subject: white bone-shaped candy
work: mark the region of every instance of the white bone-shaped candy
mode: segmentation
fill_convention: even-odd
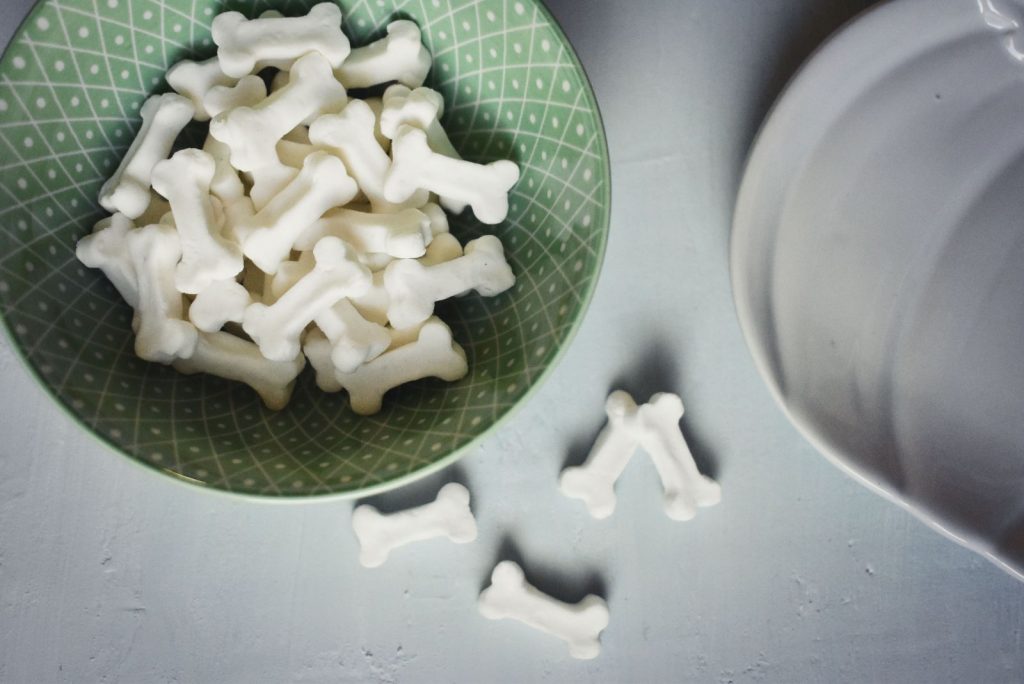
[[[463,544],[474,541],[477,536],[477,526],[470,507],[470,493],[462,484],[452,482],[442,487],[433,502],[414,508],[385,515],[372,506],[364,504],[354,509],[352,517],[353,528],[360,544],[360,563],[369,568],[381,566],[392,551],[413,542],[442,537],[446,537],[453,542]]]
[[[215,281],[199,292],[189,308],[189,319],[201,332],[214,332],[219,330],[228,322],[242,323],[245,310],[252,301],[250,293],[243,285],[232,279]]]
[[[608,397],[605,407],[608,421],[596,440],[584,465],[565,469],[560,477],[560,489],[566,497],[582,499],[592,516],[597,519],[605,519],[613,513],[616,502],[614,486],[634,453],[639,442],[643,426],[636,403],[628,393],[617,390]]]
[[[305,159],[313,153],[322,149],[308,143],[296,142],[295,140],[283,139],[276,145],[276,150],[281,163],[292,168],[299,169],[303,166]]]
[[[231,203],[243,197],[245,193],[245,188],[237,172],[230,163],[230,148],[215,138],[208,135],[202,149],[215,160],[215,172],[210,185],[210,193],[225,203]]]
[[[393,139],[402,125],[410,125],[426,132],[428,143],[433,151],[455,159],[461,159],[440,122],[444,109],[443,95],[433,89],[422,87],[411,90],[402,84],[396,84],[389,87],[383,95],[383,106],[380,116],[380,127],[382,134]]]
[[[678,395],[663,393],[653,395],[647,404],[638,406],[628,392],[616,391],[611,394],[606,403],[608,423],[599,436],[586,462],[581,466],[567,468],[562,474],[559,487],[566,496],[583,500],[592,516],[598,519],[608,517],[614,511],[616,500],[613,486],[637,448],[642,447],[651,457],[662,481],[665,494],[664,507],[669,517],[675,520],[690,520],[698,508],[712,506],[720,502],[721,492],[719,484],[699,472],[678,426],[683,413],[683,405]]]
[[[390,152],[391,140],[381,132],[381,117],[383,110],[383,101],[381,97],[371,97],[364,100],[374,113],[376,120],[374,132],[379,145],[387,152]]]
[[[318,52],[310,52],[294,63],[288,86],[251,107],[239,107],[223,113],[211,120],[210,133],[232,149],[231,162],[239,171],[252,171],[278,162],[275,146],[280,139],[299,125],[308,117],[339,111],[347,102],[346,90],[334,79],[329,63]]]
[[[322,116],[313,123],[309,132],[311,144],[329,149],[337,153],[376,211],[393,211],[405,207],[423,206],[429,198],[427,192],[420,190],[413,192],[396,202],[390,202],[384,196],[384,180],[391,166],[391,160],[378,143],[374,134],[376,118],[371,108],[363,100],[352,100],[339,114]]]
[[[243,244],[248,234],[245,227],[256,212],[251,199],[243,196],[224,205],[224,219],[222,235],[239,245]]]
[[[136,137],[115,173],[101,188],[99,201],[103,208],[113,213],[118,212],[133,220],[142,215],[150,204],[150,191],[153,167],[159,162],[167,158],[179,134],[191,120],[195,110],[190,100],[174,92],[150,97],[141,108],[142,125]]]
[[[322,236],[331,235],[340,237],[361,253],[383,253],[398,258],[417,258],[424,255],[428,244],[433,236],[429,217],[418,209],[406,209],[396,213],[383,214],[363,212],[345,208],[338,208],[330,211],[306,230],[294,243],[295,250],[309,250]]]
[[[302,169],[295,178],[243,227],[249,231],[243,246],[245,255],[266,273],[275,274],[279,264],[287,258],[296,240],[306,230],[330,208],[341,206],[349,202],[358,190],[356,184],[348,174],[342,161],[325,152],[317,152],[306,158]]]
[[[696,514],[698,507],[709,507],[718,504],[721,499],[721,489],[718,483],[700,473],[679,427],[679,422],[685,412],[682,402],[678,395],[664,393],[654,395],[641,410],[646,428],[640,443],[650,456],[661,479],[664,491],[664,505],[667,515],[674,520],[683,521],[692,519]]]
[[[258,75],[249,75],[242,78],[234,86],[224,85],[216,85],[209,89],[203,98],[203,106],[210,119],[238,107],[253,107],[267,97],[266,83]]]
[[[100,268],[127,304],[135,308],[138,304],[138,287],[134,264],[128,248],[131,233],[135,232],[135,226],[130,219],[121,214],[115,214],[98,222],[95,226],[92,233],[80,239],[76,246],[76,256],[87,268]]]
[[[405,124],[399,128],[392,145],[393,161],[384,183],[384,196],[387,201],[394,203],[406,201],[418,189],[426,189],[439,195],[444,200],[472,207],[477,219],[486,224],[498,224],[506,218],[508,211],[508,193],[519,179],[519,167],[509,160],[500,160],[484,165],[448,157],[431,150],[424,131]]]
[[[480,594],[478,606],[481,613],[485,618],[493,620],[509,618],[514,619],[542,632],[558,637],[568,644],[570,656],[579,659],[592,659],[600,654],[600,634],[609,624],[609,613],[606,602],[599,596],[590,594],[577,604],[568,604],[543,593],[528,583],[521,567],[514,562],[505,560],[499,563],[492,572],[491,585]]]
[[[340,67],[351,51],[349,40],[341,30],[342,12],[335,3],[325,2],[314,6],[305,17],[280,18],[275,16],[250,20],[237,12],[222,13],[215,18],[212,25],[212,38],[218,46],[219,65],[225,74],[239,78],[265,67],[291,69],[296,60],[313,51],[323,55],[332,68]]]
[[[243,328],[268,359],[282,361],[294,358],[299,352],[301,335],[306,326],[320,314],[343,298],[362,294],[369,287],[370,274],[350,253],[341,240],[329,236],[321,240],[313,250],[316,261],[314,269],[291,288],[271,306],[254,302],[245,311]]]
[[[465,352],[452,338],[451,330],[439,319],[433,318],[421,328],[416,342],[388,351],[350,373],[338,373],[338,380],[349,394],[352,410],[359,415],[371,415],[380,411],[384,394],[392,388],[427,377],[435,377],[451,383],[464,377],[468,371]]]
[[[263,357],[256,345],[226,332],[206,332],[199,334],[195,350],[190,358],[176,360],[173,364],[175,369],[186,374],[207,373],[230,380],[243,382],[255,390],[270,410],[281,410],[286,406],[292,394],[295,380],[305,365],[305,358],[300,354],[291,359],[283,361],[272,361]]]
[[[138,325],[135,343],[136,354],[144,360],[167,364],[178,358],[186,358],[192,355],[196,346],[198,332],[192,324],[182,320],[183,308],[183,297],[175,287],[175,269],[181,254],[178,233],[174,228],[162,225],[151,225],[132,232],[128,247],[137,278],[138,300],[136,311]]]
[[[277,271],[271,278],[271,295],[275,301],[314,269],[315,261],[312,250],[303,252],[297,260],[290,260],[282,262]]]
[[[313,328],[307,334],[303,344],[303,350],[309,362],[315,371],[316,384],[321,391],[329,393],[341,392],[342,387],[337,378],[337,370],[332,360],[333,346],[321,330]]]
[[[277,162],[253,171],[248,174],[252,181],[249,195],[255,210],[260,211],[295,179],[301,166],[294,167]]]
[[[315,323],[331,343],[332,347],[331,359],[336,371],[344,373],[351,373],[364,364],[378,357],[392,345],[391,335],[386,328],[363,318],[349,300],[342,300],[316,317]]]
[[[388,319],[395,327],[402,328],[418,324],[432,314],[435,303],[473,290],[484,296],[495,296],[515,285],[515,277],[505,258],[501,242],[496,236],[484,236],[467,243],[464,256],[433,266],[425,266],[418,261],[405,259],[392,262],[384,272],[384,284],[389,296]]]
[[[192,148],[178,151],[171,159],[158,163],[153,172],[153,187],[169,201],[180,236],[182,256],[176,275],[176,286],[180,292],[196,294],[214,281],[232,278],[243,269],[242,255],[239,246],[221,237],[210,193],[210,187],[216,171],[216,163],[212,155]]]
[[[207,121],[217,114],[207,108],[205,99],[212,89],[218,87],[229,87],[235,84],[238,79],[226,75],[221,69],[218,58],[214,57],[200,62],[185,60],[178,62],[169,69],[165,77],[168,84],[173,90],[189,99],[195,108],[194,119],[198,121]]]
[[[422,45],[420,28],[410,20],[399,20],[388,24],[386,36],[366,46],[353,49],[348,57],[335,72],[338,80],[348,88],[366,88],[395,80],[409,87],[416,87],[423,84],[431,67],[432,61],[429,51]]]

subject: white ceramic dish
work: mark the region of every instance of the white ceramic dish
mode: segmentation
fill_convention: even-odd
[[[750,159],[738,201],[732,243],[733,284],[740,320],[758,367],[789,417],[822,452],[867,484],[908,507],[933,526],[1021,577],[1024,572],[1024,71],[1018,33],[1024,21],[1024,8],[1014,0],[894,0],[867,12],[831,39],[794,79],[763,128]]]

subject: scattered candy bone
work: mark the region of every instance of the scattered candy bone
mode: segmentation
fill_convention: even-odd
[[[377,142],[374,133],[376,118],[370,106],[361,100],[352,100],[339,114],[323,116],[316,120],[310,128],[310,140],[313,145],[329,149],[340,157],[376,211],[392,211],[404,207],[423,206],[429,199],[427,191],[417,189],[395,202],[388,201],[384,195],[384,180],[392,164],[387,154]]]
[[[364,212],[343,208],[330,211],[308,228],[294,243],[295,248],[301,250],[310,249],[322,236],[333,235],[346,241],[357,250],[364,253],[382,253],[397,258],[417,258],[424,255],[427,245],[433,236],[430,218],[418,209],[406,209],[396,213],[382,214]]]
[[[413,21],[399,20],[389,24],[386,29],[387,35],[379,40],[363,47],[353,49],[348,57],[335,72],[338,79],[347,88],[366,88],[391,81],[396,81],[410,87],[422,86],[431,67],[431,55],[422,44],[420,29]]]
[[[429,88],[421,87],[413,90],[402,84],[391,85],[384,93],[382,110],[380,115],[380,128],[383,135],[393,140],[402,125],[409,125],[421,129],[426,133],[429,146],[433,151],[455,159],[461,159],[440,122],[444,109],[444,100],[440,93]]]
[[[312,51],[323,55],[332,68],[340,67],[351,51],[349,40],[341,30],[342,12],[335,3],[325,2],[313,6],[305,17],[284,18],[272,15],[249,21],[239,12],[222,13],[215,18],[212,25],[212,38],[218,46],[218,57],[221,68],[225,74],[238,78],[267,67],[292,69],[295,62]]]
[[[519,167],[509,160],[500,160],[484,165],[448,157],[431,150],[424,131],[408,125],[401,125],[392,143],[393,160],[384,184],[384,194],[386,201],[400,203],[409,199],[417,189],[426,189],[439,195],[443,200],[471,206],[478,220],[486,224],[501,223],[508,215],[508,193],[519,179]]]
[[[177,360],[172,364],[176,370],[185,374],[206,373],[247,384],[256,391],[269,409],[280,410],[286,406],[291,396],[295,380],[305,365],[305,358],[300,354],[288,360],[270,361],[262,355],[256,345],[226,332],[205,332],[199,334],[194,352],[190,358]]]
[[[414,342],[384,353],[351,373],[338,373],[338,380],[349,394],[352,411],[360,415],[371,415],[380,411],[384,394],[389,390],[409,382],[428,377],[436,377],[449,382],[453,382],[465,376],[468,371],[465,352],[452,338],[451,330],[439,319],[434,318],[427,322],[420,330],[418,339]]]
[[[599,635],[609,625],[609,613],[606,602],[601,597],[591,594],[576,604],[567,604],[541,592],[527,582],[522,568],[514,562],[505,560],[499,563],[492,572],[491,585],[480,594],[478,606],[481,613],[485,618],[493,620],[509,618],[517,620],[535,629],[557,637],[568,643],[570,656],[579,659],[595,659],[600,653]]]
[[[358,190],[356,184],[349,176],[341,160],[321,151],[307,157],[301,170],[293,181],[247,222],[243,224],[245,230],[250,231],[243,244],[245,255],[266,273],[274,274],[279,264],[287,258],[295,242],[301,234],[330,208],[341,206],[349,202]]]
[[[363,566],[369,568],[380,566],[385,562],[392,551],[413,542],[445,537],[455,543],[462,544],[474,541],[477,536],[477,526],[470,507],[470,493],[462,484],[452,482],[442,487],[433,502],[414,508],[386,515],[381,513],[374,507],[366,504],[359,506],[353,511],[352,525],[360,544],[360,561]]]
[[[252,302],[250,292],[241,284],[234,280],[220,280],[212,283],[199,292],[189,308],[189,319],[201,332],[214,332],[219,330],[228,322],[242,323],[245,310]]]
[[[87,268],[100,268],[124,300],[135,309],[138,305],[138,289],[134,263],[128,248],[131,233],[135,231],[135,226],[130,219],[119,213],[99,221],[95,226],[92,233],[81,239],[76,245],[76,256]]]
[[[464,256],[433,266],[425,266],[417,261],[405,259],[393,262],[385,269],[383,282],[389,296],[388,319],[396,328],[409,327],[427,319],[432,314],[435,302],[450,298],[474,289],[483,296],[495,296],[515,285],[515,277],[505,259],[501,241],[492,236],[484,236],[467,244]]]
[[[209,118],[215,117],[222,113],[238,107],[251,107],[259,103],[267,97],[267,89],[264,80],[256,75],[249,75],[242,78],[233,86],[225,85],[216,85],[210,88],[203,97],[203,106]]]
[[[678,423],[683,414],[683,404],[677,395],[665,393],[655,394],[646,405],[638,406],[628,392],[616,391],[611,394],[606,403],[608,422],[595,443],[586,462],[581,466],[567,468],[562,474],[559,487],[566,496],[583,500],[592,516],[601,519],[611,515],[615,507],[614,485],[637,448],[642,447],[651,457],[662,481],[665,493],[664,506],[669,518],[682,521],[693,518],[698,507],[712,506],[720,502],[721,492],[717,482],[699,473],[683,437]]]
[[[243,264],[239,246],[221,237],[210,194],[210,186],[216,170],[216,163],[211,155],[196,149],[186,149],[178,152],[170,159],[157,164],[153,172],[153,187],[169,200],[180,235],[182,259],[177,268],[175,282],[179,292],[197,294],[214,281],[232,278],[242,270]]]
[[[392,345],[392,336],[384,326],[368,321],[359,314],[350,301],[342,300],[320,314],[314,319],[316,324],[332,345],[331,359],[336,371],[343,373],[352,373],[364,364],[378,357]]]
[[[245,311],[243,329],[259,347],[264,356],[271,360],[284,361],[294,358],[299,352],[301,335],[306,326],[327,309],[345,297],[356,296],[366,291],[370,282],[370,273],[360,265],[341,240],[326,236],[313,249],[316,262],[314,269],[291,288],[271,306],[254,302]]]
[[[217,87],[231,87],[239,80],[226,75],[221,69],[218,58],[214,57],[201,62],[186,60],[178,62],[168,70],[165,79],[172,89],[191,101],[195,109],[193,118],[197,121],[207,121],[217,114],[208,109],[206,99],[211,90]]]
[[[159,225],[151,225],[132,232],[128,247],[137,280],[138,300],[136,311],[138,326],[135,343],[135,352],[141,359],[166,364],[178,358],[186,358],[192,355],[197,343],[197,332],[194,326],[182,319],[183,297],[175,287],[175,269],[181,254],[178,235],[173,227]]]
[[[288,85],[252,107],[239,107],[223,113],[211,121],[210,133],[232,149],[231,162],[240,171],[252,171],[278,162],[276,147],[279,140],[310,116],[338,111],[345,106],[348,98],[344,87],[335,80],[329,62],[319,52],[310,52],[296,61],[292,69]]]
[[[141,107],[142,126],[120,165],[111,178],[100,189],[100,203],[107,211],[121,213],[133,220],[142,215],[150,204],[150,191],[153,167],[159,162],[167,158],[177,137],[192,118],[195,110],[189,99],[173,93],[151,96]]]

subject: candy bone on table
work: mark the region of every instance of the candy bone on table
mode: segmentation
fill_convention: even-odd
[[[266,273],[274,274],[280,263],[286,259],[299,236],[329,209],[347,204],[357,193],[357,185],[349,175],[342,161],[325,152],[317,152],[306,158],[302,169],[290,183],[248,221],[243,224],[243,230],[248,232],[243,247],[245,255]]]
[[[199,334],[195,350],[190,358],[175,360],[172,366],[184,374],[207,373],[230,380],[243,382],[255,390],[270,410],[280,410],[286,406],[292,394],[295,380],[305,365],[305,359],[300,353],[288,360],[274,361],[265,358],[255,344],[226,332],[204,332]]]
[[[137,278],[138,298],[136,309],[137,329],[135,343],[136,354],[144,360],[167,364],[178,358],[186,358],[192,355],[196,346],[198,332],[192,324],[183,320],[183,295],[175,288],[175,272],[181,253],[178,233],[173,227],[156,224],[132,231],[128,240],[128,248]]]
[[[301,336],[306,326],[322,313],[342,299],[364,293],[369,286],[371,274],[356,259],[341,240],[327,236],[317,243],[313,251],[316,262],[314,269],[269,306],[262,303],[252,303],[245,311],[243,328],[268,359],[282,361],[292,359],[299,353]]]
[[[420,27],[410,20],[398,20],[386,25],[387,36],[365,46],[353,49],[348,57],[335,71],[336,77],[347,88],[367,88],[392,81],[396,81],[409,87],[417,87],[423,84],[432,65],[431,55],[422,43]]]
[[[600,633],[608,626],[610,617],[606,602],[599,596],[590,594],[577,604],[567,604],[544,593],[529,584],[521,567],[514,562],[506,560],[499,563],[492,572],[490,585],[480,595],[478,605],[480,613],[487,619],[495,620],[509,618],[514,619],[542,632],[558,637],[568,644],[570,655],[578,659],[591,659],[600,655]]]
[[[321,391],[329,393],[341,392],[342,387],[337,378],[337,370],[332,360],[333,346],[321,330],[315,327],[307,333],[303,343],[303,350],[310,364],[314,368],[316,384]]]
[[[428,318],[433,312],[435,303],[473,290],[484,296],[495,296],[515,285],[515,277],[504,256],[504,251],[500,240],[493,236],[484,236],[466,244],[464,256],[433,266],[426,266],[415,260],[402,259],[391,263],[384,272],[384,283],[389,299],[387,316],[392,325],[399,328],[412,326]]]
[[[181,293],[196,294],[214,281],[232,278],[242,270],[243,264],[241,250],[238,245],[221,237],[210,193],[210,187],[216,171],[216,162],[210,154],[196,149],[185,149],[176,153],[171,159],[162,161],[154,168],[152,180],[154,189],[168,199],[180,235],[182,258],[176,273],[176,286]]]
[[[461,159],[440,122],[444,112],[444,99],[440,93],[430,88],[420,87],[413,90],[402,84],[394,84],[384,92],[382,100],[382,109],[379,116],[381,133],[389,139],[393,139],[402,125],[408,125],[421,129],[426,133],[429,146],[433,151],[455,159]]]
[[[214,281],[197,294],[189,309],[189,320],[202,332],[214,332],[219,330],[228,322],[242,323],[245,310],[252,301],[249,291],[240,282],[230,279]]]
[[[378,357],[392,345],[392,336],[384,326],[367,321],[346,298],[321,313],[313,320],[332,345],[331,361],[338,372],[347,373],[353,372],[362,365]]]
[[[669,517],[675,520],[689,520],[694,516],[698,507],[712,506],[719,502],[721,494],[719,484],[699,472],[678,426],[684,408],[678,395],[663,393],[653,395],[647,404],[638,406],[628,392],[616,391],[611,394],[606,403],[608,422],[595,443],[586,462],[580,466],[567,468],[560,477],[560,489],[566,496],[583,500],[592,516],[599,519],[608,517],[615,509],[614,485],[638,447],[648,452],[662,481],[664,492],[664,508]]]
[[[403,208],[423,206],[429,198],[427,191],[417,189],[395,202],[388,201],[384,195],[384,181],[392,162],[388,155],[378,143],[374,134],[376,119],[372,110],[363,100],[351,100],[340,113],[322,116],[311,125],[309,133],[311,144],[334,151],[345,164],[351,174],[376,211],[383,212],[393,212]]]
[[[508,193],[519,179],[519,167],[509,160],[499,160],[484,165],[448,157],[430,149],[424,130],[407,125],[401,125],[392,143],[392,163],[384,181],[384,196],[387,201],[398,204],[406,200],[419,189],[425,189],[438,194],[444,202],[470,206],[479,221],[486,224],[501,223],[508,215]]]
[[[258,19],[248,20],[239,12],[224,12],[215,18],[212,25],[212,37],[218,48],[218,57],[221,69],[225,74],[238,78],[267,67],[291,69],[296,61],[312,51],[322,54],[332,68],[340,67],[351,52],[349,40],[341,30],[342,12],[335,3],[325,2],[315,5],[304,17],[282,17],[274,15],[265,15]]]
[[[145,212],[150,203],[150,192],[153,168],[159,162],[168,157],[179,134],[192,119],[195,109],[190,100],[174,92],[150,97],[142,106],[140,112],[142,124],[136,137],[115,173],[101,187],[99,200],[104,209],[113,213],[119,212],[134,220]]]
[[[216,85],[210,88],[204,96],[202,101],[209,118],[216,117],[222,113],[238,107],[251,107],[266,99],[267,95],[266,85],[262,78],[256,75],[247,75],[233,85]]]
[[[428,244],[433,238],[430,218],[418,209],[407,209],[394,213],[370,213],[344,208],[332,209],[307,229],[294,243],[295,249],[308,250],[323,236],[333,235],[344,240],[361,253],[382,253],[398,258],[418,258],[424,255]]]
[[[166,74],[165,80],[173,90],[191,101],[194,107],[194,120],[202,122],[207,121],[216,114],[208,109],[206,99],[211,90],[218,87],[230,87],[237,83],[238,79],[227,75],[222,71],[217,56],[203,61],[182,60],[171,67]]]
[[[418,507],[389,514],[382,514],[374,507],[366,504],[356,507],[352,515],[352,526],[360,544],[360,562],[366,568],[378,567],[385,562],[392,551],[413,542],[445,537],[455,543],[464,544],[474,541],[477,537],[477,526],[470,507],[470,493],[465,486],[455,482],[447,484],[440,489],[434,501]]]
[[[239,107],[223,113],[213,119],[210,126],[211,135],[231,147],[231,163],[239,171],[251,171],[279,162],[275,149],[279,140],[311,116],[327,114],[341,110],[349,100],[344,87],[335,80],[328,61],[317,52],[310,52],[295,62],[288,85],[252,107]]]
[[[135,225],[130,219],[118,213],[99,221],[90,234],[79,240],[76,246],[76,257],[87,267],[100,269],[127,303],[135,309],[138,305],[138,287],[134,263],[128,248],[131,233],[135,231]]]
[[[451,383],[464,377],[468,371],[465,352],[453,339],[451,329],[439,319],[433,318],[423,325],[415,342],[388,351],[350,373],[337,373],[338,381],[349,394],[351,409],[359,415],[371,415],[380,411],[384,394],[391,389],[412,381],[428,377],[435,377]]]

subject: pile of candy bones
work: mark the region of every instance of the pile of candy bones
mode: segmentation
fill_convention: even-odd
[[[449,232],[445,210],[458,214],[469,207],[480,222],[497,225],[508,216],[508,193],[519,177],[519,168],[507,159],[481,165],[461,159],[440,123],[445,104],[440,93],[422,86],[433,63],[416,24],[404,19],[389,24],[385,38],[351,50],[337,5],[322,2],[303,17],[285,18],[272,10],[251,21],[234,11],[215,17],[212,27],[217,56],[202,62],[182,61],[171,68],[165,78],[175,92],[152,96],[141,106],[142,127],[120,166],[100,191],[100,204],[112,214],[77,244],[78,259],[103,271],[134,311],[135,353],[145,360],[172,365],[182,373],[210,373],[249,384],[272,410],[285,407],[307,357],[316,371],[318,386],[325,392],[347,391],[354,412],[376,413],[388,389],[427,376],[455,382],[468,372],[465,354],[444,322],[433,315],[435,302],[472,291],[491,297],[511,288],[516,281],[498,238],[487,235],[463,245]],[[211,121],[203,149],[184,149],[170,155],[181,132],[190,121]],[[390,83],[381,98],[351,99],[347,91]],[[269,85],[258,71],[277,69]]]

